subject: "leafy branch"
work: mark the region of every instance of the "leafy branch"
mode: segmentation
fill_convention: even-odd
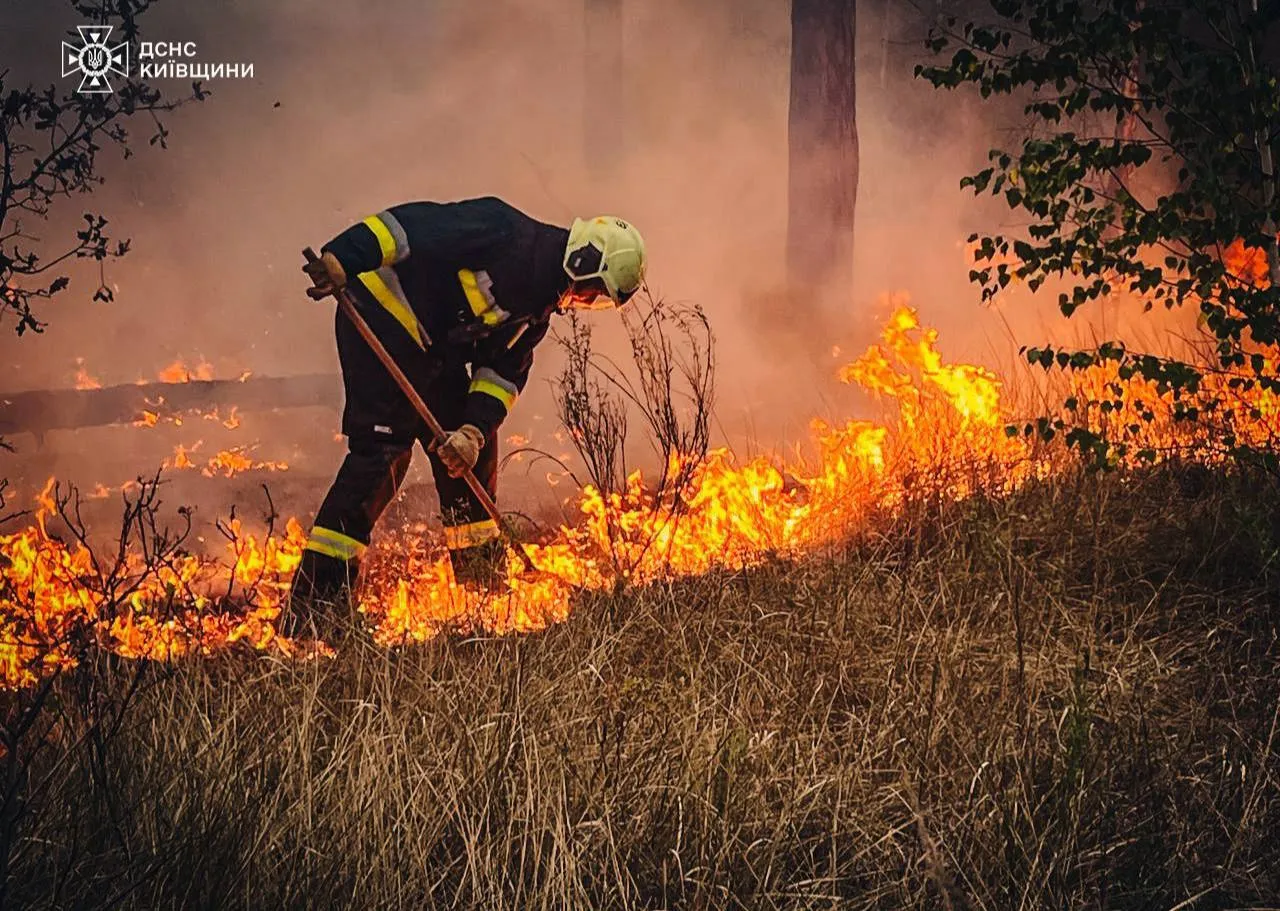
[[[930,35],[929,50],[951,58],[915,71],[938,88],[974,87],[984,97],[1016,98],[1035,129],[1014,149],[992,149],[988,167],[963,179],[962,187],[1002,199],[1025,220],[1018,232],[970,236],[976,255],[971,277],[987,300],[1018,281],[1034,292],[1051,279],[1068,285],[1058,296],[1060,312],[1069,317],[1088,304],[1123,293],[1142,300],[1145,308],[1194,306],[1214,343],[1208,364],[1196,364],[1130,350],[1114,340],[1083,352],[1024,348],[1031,363],[1076,370],[1107,365],[1123,380],[1141,378],[1174,399],[1209,395],[1209,400],[1177,411],[1194,419],[1213,411],[1220,389],[1280,391],[1275,359],[1264,352],[1280,341],[1280,213],[1272,148],[1280,129],[1280,86],[1273,61],[1262,54],[1262,39],[1280,19],[1276,3],[1178,3],[1171,0],[991,0],[992,22],[943,20]],[[1107,461],[1113,441],[1066,418],[1045,423],[1048,432],[1069,431],[1068,440]],[[1206,367],[1231,373],[1230,386],[1205,387],[1202,381]],[[1116,124],[1110,135],[1100,135],[1093,124],[1102,119]]]
[[[91,212],[83,214],[83,226],[70,238],[55,240],[39,233],[59,202],[91,191],[102,183],[101,153],[114,147],[125,158],[131,157],[134,138],[129,128],[139,118],[150,132],[149,144],[165,147],[169,133],[161,116],[209,93],[196,82],[187,96],[171,97],[142,80],[126,79],[113,94],[80,94],[74,82],[38,88],[32,84],[14,85],[10,69],[0,72],[0,158],[4,164],[0,184],[0,322],[12,317],[18,334],[42,331],[44,324],[37,316],[36,305],[67,289],[71,279],[58,268],[73,259],[89,259],[99,263],[99,282],[92,299],[107,302],[114,297],[102,271],[104,262],[127,254],[130,241],[110,236],[107,217]],[[73,0],[70,5],[88,23],[113,25],[136,52],[139,42],[138,18],[155,0]]]

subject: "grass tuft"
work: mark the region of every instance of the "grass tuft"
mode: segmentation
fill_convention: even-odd
[[[608,595],[585,594],[567,622],[532,637],[442,640],[393,652],[354,642],[333,660],[294,662],[241,654],[147,667],[122,728],[97,751],[77,739],[71,715],[38,759],[37,777],[49,782],[16,832],[8,899],[26,907],[896,908],[1224,908],[1271,902],[1280,894],[1280,613],[1280,490],[1263,478],[1169,466],[1136,475],[1069,475],[1004,498],[922,506],[833,553]],[[138,665],[105,656],[88,671],[103,689],[134,679]]]

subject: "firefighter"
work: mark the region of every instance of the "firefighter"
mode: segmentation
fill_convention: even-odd
[[[318,300],[346,287],[370,325],[449,434],[438,447],[405,395],[340,310],[336,317],[336,338],[345,391],[342,429],[349,450],[318,512],[293,582],[282,632],[296,635],[348,600],[374,525],[402,483],[416,440],[427,451],[442,509],[446,544],[456,581],[493,584],[506,558],[499,530],[462,478],[469,468],[494,496],[498,462],[497,432],[527,382],[536,346],[545,337],[551,315],[574,309],[611,309],[623,306],[644,281],[644,241],[633,225],[611,216],[575,220],[569,229],[541,223],[494,197],[448,203],[416,202],[395,206],[364,219],[323,246],[320,259],[303,267],[315,285],[307,293]]]

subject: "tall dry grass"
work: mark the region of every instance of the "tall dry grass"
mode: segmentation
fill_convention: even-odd
[[[1280,616],[1280,493],[1270,480],[1168,466],[1141,476],[1070,476],[1005,499],[922,506],[837,553],[613,595],[584,596],[567,622],[536,636],[502,639],[451,639],[391,652],[351,642],[335,660],[293,663],[245,655],[147,668],[117,732],[94,748],[78,739],[72,677],[54,694],[50,745],[32,772],[47,782],[18,830],[8,895],[11,907],[232,908],[1226,908],[1280,904]],[[104,692],[133,680],[139,665],[103,657],[89,672]]]

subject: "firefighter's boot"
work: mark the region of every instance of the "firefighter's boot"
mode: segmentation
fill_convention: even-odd
[[[304,550],[300,563],[291,585],[288,601],[282,611],[277,630],[280,635],[290,638],[319,638],[327,641],[342,637],[357,620],[353,604],[352,590],[358,571],[358,561],[345,561],[310,550]]]
[[[448,551],[456,583],[461,585],[469,584],[493,591],[501,590],[505,586],[507,563],[506,545],[502,539],[494,538],[477,545]]]

